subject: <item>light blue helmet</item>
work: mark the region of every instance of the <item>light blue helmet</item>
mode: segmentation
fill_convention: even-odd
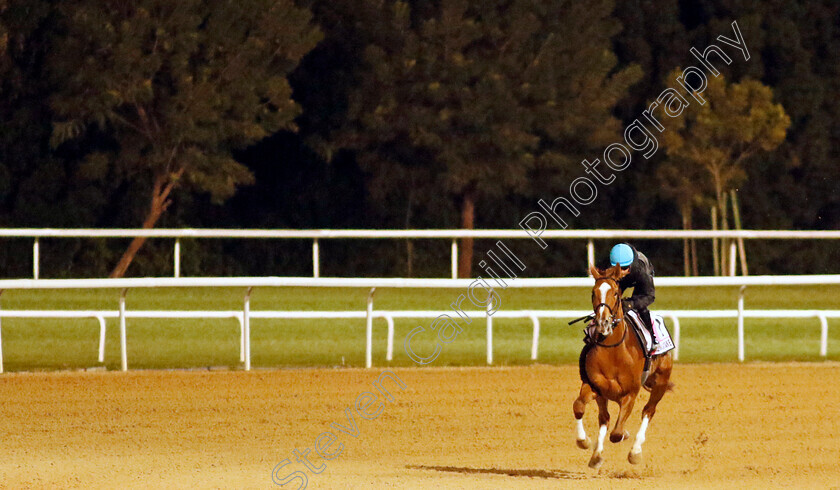
[[[623,242],[613,247],[610,252],[610,262],[614,267],[617,263],[622,267],[628,267],[634,262],[634,253],[631,247]]]

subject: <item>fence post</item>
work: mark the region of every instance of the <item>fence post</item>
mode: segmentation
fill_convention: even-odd
[[[320,275],[319,247],[319,242],[316,237],[313,241],[312,249],[313,271],[313,277],[317,279]]]
[[[818,315],[821,323],[821,337],[820,352],[820,356],[825,357],[827,356],[828,327],[827,319],[823,314]]]
[[[674,315],[669,315],[674,325],[674,345],[675,345],[673,358],[675,361],[679,360],[680,339],[681,335],[681,330],[680,323],[678,317]]]
[[[120,294],[119,305],[120,338],[121,360],[121,371],[127,371],[128,367],[127,358],[126,325],[126,308],[125,304],[128,288],[123,288]]]
[[[532,341],[531,360],[537,360],[538,356],[538,345],[540,333],[540,323],[538,318],[534,315],[530,315],[530,318],[533,324],[533,336]]]
[[[743,315],[744,311],[744,293],[747,286],[743,285],[739,289],[738,308],[738,318],[737,322],[738,338],[738,360],[742,362],[744,359],[744,319]]]
[[[248,287],[245,295],[243,309],[243,328],[245,361],[244,368],[246,371],[250,371],[251,367],[251,357],[250,334],[250,297],[253,287]]]
[[[366,355],[365,364],[366,368],[372,368],[372,327],[373,299],[376,288],[371,288],[368,296],[367,303],[366,328]]]
[[[103,364],[104,360],[105,347],[106,335],[106,319],[100,315],[96,317],[99,322],[100,328],[100,336],[98,357],[98,361]]]
[[[493,335],[492,316],[490,312],[492,304],[491,296],[488,296],[488,301],[486,314],[487,346],[487,364],[492,366],[493,362]]]
[[[393,361],[393,350],[394,328],[394,322],[392,317],[386,314],[385,319],[387,323],[388,333],[387,345],[386,354],[386,361]]]
[[[0,327],[0,373],[4,372],[3,362],[2,343],[2,336],[1,334],[2,328],[1,324]],[[0,295],[1,297],[3,291],[1,288],[0,291]],[[3,317],[0,317],[0,321],[1,319]]]
[[[240,335],[240,346],[239,361],[243,363],[245,362],[245,343],[244,320],[244,309],[242,314],[236,316],[239,325]]]
[[[180,277],[180,258],[181,250],[180,241],[180,237],[175,239],[174,250],[174,277],[176,278]]]
[[[587,258],[588,262],[587,267],[587,272],[588,270],[590,265],[594,265],[595,263],[595,255],[594,244],[592,240],[590,239],[587,244]]]
[[[458,279],[458,248],[457,239],[453,239],[451,246],[451,279]]]
[[[34,241],[33,248],[33,278],[37,280],[39,277],[39,262],[40,258],[39,247],[39,237],[36,237]]]
[[[736,276],[737,258],[737,246],[734,240],[730,244],[730,249],[729,272],[729,276]]]

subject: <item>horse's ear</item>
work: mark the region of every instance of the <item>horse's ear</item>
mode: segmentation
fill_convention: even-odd
[[[612,275],[615,279],[619,280],[623,278],[629,274],[630,270],[630,268],[622,269],[620,265],[616,264],[611,271]]]
[[[616,280],[618,280],[626,276],[629,271],[629,269],[625,271],[621,268],[620,264],[616,264],[610,268],[606,271],[608,276]]]
[[[603,273],[596,267],[592,264],[590,264],[589,267],[589,273],[592,277],[596,278],[604,276],[603,275]]]

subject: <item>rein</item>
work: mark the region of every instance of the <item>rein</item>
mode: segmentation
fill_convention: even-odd
[[[597,341],[594,341],[594,344],[600,347],[607,348],[612,348],[616,347],[620,345],[625,341],[627,334],[627,327],[625,326],[622,338],[617,342],[613,344],[603,344]]]

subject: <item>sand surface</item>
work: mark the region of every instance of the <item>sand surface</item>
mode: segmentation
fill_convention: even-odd
[[[92,488],[274,488],[271,471],[285,458],[293,462],[277,472],[278,479],[301,469],[308,477],[308,488],[580,488],[699,487],[756,488],[770,486],[840,488],[840,363],[675,365],[675,390],[664,397],[648,431],[643,463],[633,466],[626,461],[632,441],[606,445],[604,466],[596,471],[586,467],[591,453],[575,447],[572,405],[579,387],[577,366],[394,369],[407,388],[403,391],[387,379],[382,386],[394,395],[391,403],[371,385],[384,369],[305,369],[245,372],[215,371],[70,372],[5,374],[0,377],[0,486],[7,488],[81,487]],[[366,421],[355,409],[356,398],[363,392],[378,394],[368,413],[384,402],[376,419]],[[315,440],[327,430],[338,436],[330,450],[342,452],[327,462],[315,453]],[[307,448],[318,475],[296,462],[291,450]],[[641,396],[627,425],[632,435],[637,431],[646,394]],[[586,427],[590,436],[596,436],[596,405],[587,406]],[[331,427],[332,423],[353,427],[344,411],[350,406],[357,437]],[[283,488],[297,488],[298,479]]]

